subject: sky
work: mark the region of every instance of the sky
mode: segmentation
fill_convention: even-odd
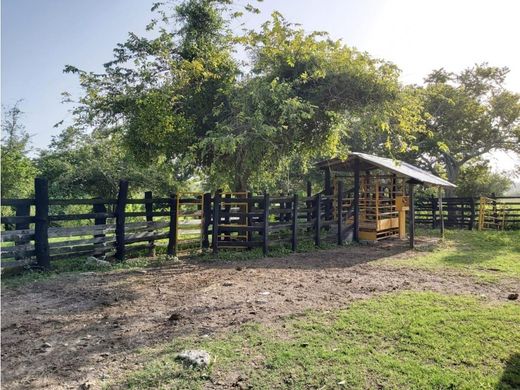
[[[507,66],[511,70],[506,85],[511,91],[520,92],[520,56],[518,48],[520,0],[265,0],[257,5],[262,11],[261,15],[248,15],[245,21],[248,27],[254,27],[266,20],[272,11],[278,10],[291,22],[299,23],[308,31],[319,30],[329,32],[331,36],[374,56],[394,62],[402,71],[402,82],[420,84],[428,72],[441,67],[456,72],[477,63],[485,62],[497,66]],[[66,91],[76,96],[79,92],[77,76],[62,73],[65,65],[69,64],[85,70],[102,71],[102,64],[110,60],[116,44],[125,40],[129,32],[144,34],[146,25],[152,17],[150,9],[155,0],[1,0],[1,104],[9,106],[21,99],[20,108],[25,112],[23,120],[36,148],[44,148],[60,130],[52,125],[62,120],[71,121],[70,105],[61,103],[61,93]],[[518,156],[502,154],[493,154],[492,162],[497,169],[509,169],[519,162]],[[237,4],[245,5],[248,1],[238,0]]]

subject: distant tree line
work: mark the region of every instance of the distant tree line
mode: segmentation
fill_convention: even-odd
[[[249,3],[241,10],[229,0],[186,0],[179,3],[155,4],[153,10],[156,16],[147,27],[151,38],[141,37],[131,33],[126,41],[116,46],[113,60],[104,64],[104,73],[93,73],[68,65],[64,72],[77,74],[83,92],[77,101],[65,95],[73,106],[74,122],[53,139],[49,147],[29,158],[30,141],[23,123],[20,105],[5,109],[2,124],[2,197],[25,197],[32,189],[32,179],[37,173],[50,179],[52,195],[58,197],[115,196],[118,178],[130,180],[135,191],[152,188],[162,194],[184,189],[280,190],[285,191],[301,188],[313,174],[311,167],[315,161],[333,156],[345,156],[351,151],[361,151],[403,159],[422,166],[458,184],[456,195],[502,194],[511,184],[510,177],[492,172],[484,154],[497,150],[520,151],[520,95],[505,89],[504,84],[508,69],[479,64],[456,74],[439,69],[427,76],[423,86],[403,85],[399,82],[400,70],[393,64],[352,48],[322,32],[307,33],[275,11],[258,30],[246,29],[238,33],[229,26],[248,12],[259,13],[258,9]]]

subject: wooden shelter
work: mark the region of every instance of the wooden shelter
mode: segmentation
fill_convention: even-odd
[[[319,162],[316,166],[325,172],[324,191],[326,195],[334,195],[338,190],[340,180],[346,183],[348,189],[343,197],[346,206],[353,206],[354,212],[350,222],[353,224],[353,237],[355,241],[364,240],[369,240],[373,241],[395,236],[405,239],[406,212],[408,211],[409,219],[410,247],[414,247],[414,208],[413,201],[415,185],[439,186],[439,196],[442,188],[456,187],[455,185],[426,171],[404,162],[362,153],[351,153],[347,159],[335,158]]]

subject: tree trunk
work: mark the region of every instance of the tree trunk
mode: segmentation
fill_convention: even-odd
[[[457,182],[460,172],[460,164],[452,157],[448,155],[444,156],[445,165],[448,177],[448,181],[455,184]],[[447,226],[457,226],[457,212],[454,210],[447,204],[448,213],[447,218]],[[445,188],[446,198],[455,197],[455,189],[450,187],[451,188]]]
[[[455,159],[448,155],[444,155],[444,160],[447,173],[448,179],[451,183],[456,184],[457,181],[460,174],[460,168],[461,164],[454,160]],[[455,197],[455,188],[445,188],[446,197]]]

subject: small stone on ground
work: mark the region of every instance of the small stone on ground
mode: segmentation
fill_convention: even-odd
[[[209,365],[210,361],[210,355],[207,351],[201,350],[185,350],[177,355],[177,359],[182,361],[186,364],[195,367],[205,367]]]

